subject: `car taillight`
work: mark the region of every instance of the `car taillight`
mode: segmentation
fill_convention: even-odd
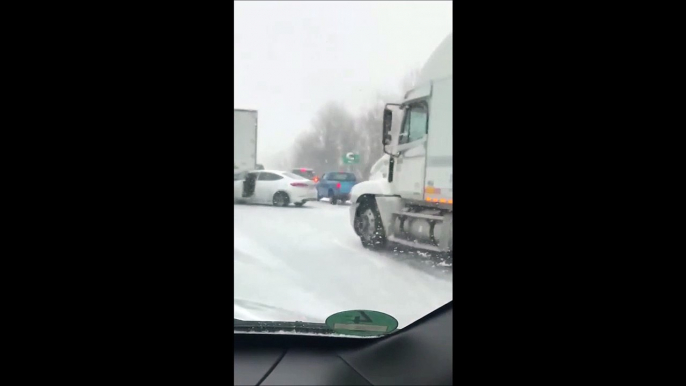
[[[315,183],[319,181],[319,178],[315,176],[313,180]]]
[[[337,189],[340,189],[341,188],[341,184],[339,181],[336,186]]]
[[[305,183],[295,182],[293,182],[289,185],[297,187],[306,187],[309,186]]]

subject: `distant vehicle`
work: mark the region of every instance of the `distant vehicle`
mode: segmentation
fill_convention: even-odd
[[[291,203],[298,207],[302,206],[308,201],[313,201],[317,199],[315,184],[314,182],[292,173],[272,170],[254,170],[254,171],[234,173],[234,202],[256,203],[263,204],[271,204],[275,206],[287,206]]]
[[[314,181],[315,183],[318,182],[319,178],[316,174],[313,169],[305,168],[294,168],[296,169],[292,169],[291,173],[295,174]]]
[[[258,112],[255,110],[234,109],[234,162],[234,170],[245,171],[256,170],[257,130],[257,120]]]
[[[332,205],[336,205],[339,200],[344,202],[350,199],[350,192],[352,188],[357,182],[356,174],[343,172],[330,172],[323,175],[317,186],[317,199],[320,200],[321,198],[328,197]]]

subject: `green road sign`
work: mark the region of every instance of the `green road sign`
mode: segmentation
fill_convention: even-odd
[[[325,322],[327,326],[337,333],[350,335],[367,336],[376,336],[389,333],[397,329],[398,325],[398,321],[391,316],[381,312],[366,310],[352,310],[337,313],[328,317]]]
[[[351,152],[350,152],[343,155],[342,158],[344,164],[358,164],[360,160],[360,158],[359,154],[355,154]]]

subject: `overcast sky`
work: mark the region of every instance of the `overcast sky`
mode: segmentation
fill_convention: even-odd
[[[358,113],[372,102],[379,92],[392,92],[398,90],[405,75],[415,68],[419,69],[438,45],[452,30],[452,2],[407,1],[357,2],[308,1],[298,2],[235,1],[234,26],[234,108],[258,109],[258,161],[269,167],[269,157],[288,148],[299,132],[309,128],[318,109],[329,101],[340,101],[353,113]]]

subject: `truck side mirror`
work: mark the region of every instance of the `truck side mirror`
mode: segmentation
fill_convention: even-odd
[[[382,144],[385,146],[391,144],[391,133],[390,135],[392,124],[392,118],[393,114],[391,110],[385,107],[383,117],[382,140]]]

